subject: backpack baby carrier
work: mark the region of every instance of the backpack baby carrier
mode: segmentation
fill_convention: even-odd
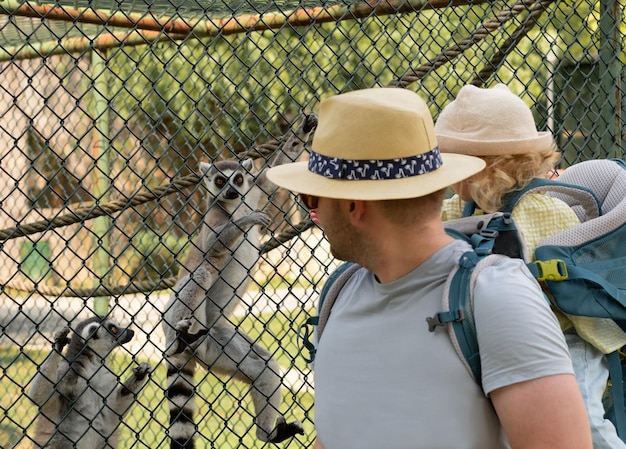
[[[429,330],[434,331],[441,326],[447,327],[452,343],[467,369],[479,383],[481,378],[480,360],[473,316],[473,281],[482,268],[490,265],[502,255],[530,260],[526,257],[523,241],[510,214],[514,206],[526,195],[533,192],[542,192],[565,201],[575,212],[582,223],[541,241],[535,251],[535,262],[526,264],[557,307],[566,314],[598,318],[610,318],[626,332],[626,164],[620,160],[592,160],[576,164],[566,169],[556,181],[536,179],[523,189],[506,196],[501,212],[469,217],[443,223],[449,235],[469,242],[473,249],[462,256],[456,270],[449,275],[443,297],[442,311],[426,319]],[[301,328],[300,335],[309,354],[307,361],[314,362],[315,346],[311,340],[313,330],[319,340],[339,292],[359,266],[351,263],[344,263],[331,273],[320,294],[317,315],[309,318]],[[608,356],[610,381],[608,387],[607,417],[613,421],[622,440],[626,441],[626,410],[623,381],[626,371],[626,365],[616,351]],[[463,214],[470,213],[469,207]]]

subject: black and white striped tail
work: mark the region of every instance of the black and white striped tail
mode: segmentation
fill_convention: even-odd
[[[171,439],[171,449],[195,449],[194,439],[196,428],[193,420],[193,416],[196,410],[194,394],[195,390],[194,375],[196,363],[188,351],[184,352],[168,359],[167,362],[167,388],[165,395],[169,402],[170,414],[170,418],[169,435]]]

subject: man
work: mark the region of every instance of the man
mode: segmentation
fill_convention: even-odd
[[[315,366],[317,447],[329,449],[368,448],[481,449],[592,449],[589,425],[564,338],[538,286],[521,261],[509,259],[481,271],[474,287],[474,310],[482,369],[481,385],[475,382],[463,365],[443,327],[430,333],[425,319],[440,311],[445,280],[469,245],[446,235],[439,215],[446,188],[480,171],[485,163],[472,156],[439,153],[431,115],[425,102],[416,94],[405,89],[377,88],[337,95],[322,102],[309,161],[272,168],[267,175],[276,184],[299,193],[306,206],[313,210],[336,258],[357,263],[363,267],[350,278],[337,299],[318,345]]]

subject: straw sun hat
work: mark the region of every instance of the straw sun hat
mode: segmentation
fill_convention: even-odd
[[[551,133],[537,131],[532,113],[528,106],[504,84],[498,84],[489,90],[471,85],[463,86],[453,101],[441,111],[435,126],[435,130],[441,151],[477,156],[488,156],[510,154],[521,154],[554,149],[554,141]]]
[[[414,92],[399,88],[375,88],[355,91],[331,97],[321,102],[318,115],[318,125],[314,135],[309,161],[292,163],[271,168],[266,175],[275,184],[295,192],[331,198],[362,200],[378,200],[410,198],[424,196],[456,183],[482,170],[485,164],[481,159],[465,155],[449,154],[441,155],[438,149],[432,117],[425,102]]]

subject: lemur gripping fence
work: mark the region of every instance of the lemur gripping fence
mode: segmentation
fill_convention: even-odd
[[[562,168],[585,159],[625,157],[624,130],[624,5],[617,0],[519,0],[515,1],[413,0],[317,3],[311,0],[271,2],[231,2],[163,1],[141,2],[87,1],[30,2],[4,0],[0,2],[0,247],[3,260],[0,309],[1,343],[0,448],[31,447],[37,418],[43,410],[28,395],[36,374],[58,332],[96,314],[133,327],[135,338],[111,353],[112,370],[125,379],[139,363],[148,362],[155,368],[120,426],[122,447],[168,447],[169,417],[165,397],[164,339],[161,325],[163,309],[207,207],[199,162],[251,157],[261,171],[295,128],[303,112],[313,112],[322,97],[363,87],[390,86],[413,89],[426,98],[435,117],[465,83],[488,86],[503,81],[531,106],[539,128],[551,131],[563,153]],[[253,282],[230,321],[273,355],[281,367],[283,397],[280,411],[289,421],[300,420],[306,432],[278,445],[310,448],[314,437],[312,375],[299,353],[297,330],[313,307],[326,273],[336,265],[322,236],[290,193],[269,191],[265,212],[272,218],[260,247],[260,260],[249,274]],[[196,373],[196,438],[198,447],[259,447],[267,445],[255,437],[254,408],[242,385],[228,378]]]

